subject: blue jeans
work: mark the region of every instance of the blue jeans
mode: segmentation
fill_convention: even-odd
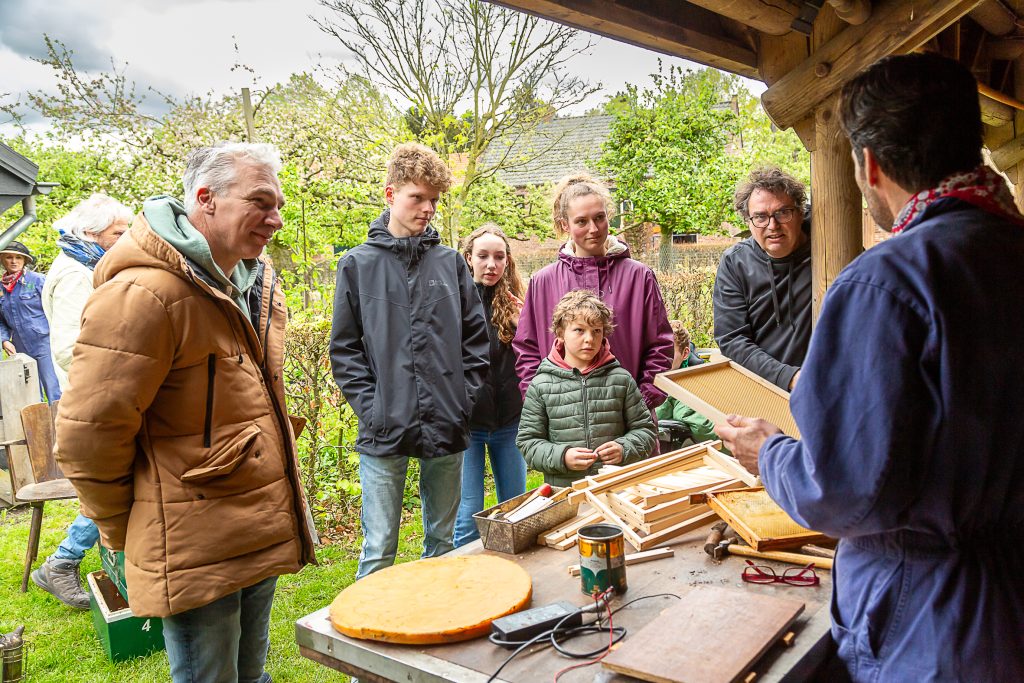
[[[93,547],[99,539],[99,532],[94,522],[79,513],[76,518],[68,528],[66,537],[52,556],[55,559],[81,561],[86,551]]]
[[[269,646],[269,622],[277,577],[271,577],[256,584],[199,607],[163,619],[163,632],[173,683],[270,683],[271,677],[263,670]]]
[[[363,538],[356,581],[376,571],[393,565],[397,552],[403,497],[409,458],[405,456],[391,456],[383,457],[360,455],[359,471],[362,489],[361,523]],[[452,536],[460,495],[461,474],[463,454],[458,453],[445,456],[420,459],[420,493],[424,536],[422,557],[433,557],[445,554],[453,549]]]
[[[455,528],[454,546],[459,547],[479,538],[479,532],[472,516],[484,508],[485,445],[489,453],[499,501],[507,500],[525,492],[526,478],[526,465],[524,457],[516,445],[519,421],[491,432],[472,430],[471,441],[463,462],[462,485],[462,496]]]

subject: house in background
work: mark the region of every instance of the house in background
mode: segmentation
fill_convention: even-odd
[[[584,170],[597,177],[596,164],[602,153],[601,145],[608,139],[615,116],[609,115],[589,115],[584,116],[557,118],[542,122],[529,132],[504,136],[493,141],[484,154],[479,165],[483,167],[492,167],[502,162],[511,163],[510,167],[498,171],[497,178],[506,184],[518,189],[557,181],[566,174]],[[610,182],[609,187],[614,188],[614,184]]]

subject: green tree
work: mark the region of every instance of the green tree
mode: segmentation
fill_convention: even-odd
[[[737,95],[739,125],[741,126],[743,143],[743,157],[747,167],[752,168],[758,165],[775,165],[790,173],[808,187],[810,186],[810,155],[793,129],[780,130],[774,126],[761,105],[759,100],[743,88]]]
[[[502,136],[519,136],[533,129],[539,121],[587,98],[596,88],[567,70],[567,61],[590,48],[590,43],[580,39],[576,30],[479,0],[319,0],[329,15],[315,20],[322,30],[335,37],[354,55],[361,74],[395,96],[411,115],[407,119],[417,138],[449,159],[455,153],[463,154],[464,170],[460,168],[458,184],[443,201],[440,214],[449,242],[456,243],[466,204],[476,185],[502,170],[533,160],[507,157],[485,168],[480,162],[489,145]]]
[[[671,67],[653,75],[653,87],[642,90],[630,85],[624,95],[628,108],[621,105],[621,96],[615,98],[617,114],[598,166],[616,181],[618,197],[628,206],[623,216],[625,229],[647,223],[659,224],[663,231],[662,247],[663,263],[666,268],[671,241],[666,233],[722,233],[722,223],[732,216],[730,199],[738,177],[742,157],[726,148],[737,140],[740,130],[738,118],[731,108],[720,104],[730,100],[740,87],[738,78],[710,69],[692,71]]]
[[[468,233],[487,222],[493,222],[500,226],[510,238],[522,240],[549,237],[551,230],[551,219],[545,196],[550,192],[550,185],[531,186],[519,191],[494,177],[489,177],[476,182],[467,196],[463,209],[462,229]]]
[[[403,121],[389,100],[367,81],[357,76],[335,82],[333,89],[324,87],[311,73],[294,74],[287,82],[264,87],[254,82],[255,139],[276,144],[285,160],[281,178],[288,203],[284,209],[285,227],[276,234],[269,251],[289,286],[290,303],[308,305],[329,291],[334,250],[363,242],[369,221],[380,211],[380,192],[387,155],[397,140],[406,136]],[[105,191],[136,209],[147,196],[164,193],[181,196],[180,180],[187,154],[193,148],[223,140],[245,140],[247,136],[239,93],[178,98],[154,91],[141,92],[122,67],[86,76],[77,71],[70,51],[60,42],[45,38],[48,56],[37,61],[52,68],[57,90],[28,93],[28,104],[51,122],[51,133],[31,146],[31,157],[49,163],[40,173],[42,179],[68,183],[68,189],[57,189],[48,205],[59,211],[56,216],[40,215],[44,227],[92,191]],[[151,114],[146,97],[158,97],[168,111],[162,115]],[[89,173],[78,167],[91,164]]]

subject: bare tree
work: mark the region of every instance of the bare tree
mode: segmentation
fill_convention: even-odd
[[[569,73],[566,62],[593,47],[592,39],[579,37],[579,31],[515,11],[477,0],[319,0],[330,13],[325,17],[312,17],[321,30],[337,38],[354,56],[363,75],[409,107],[423,124],[423,140],[447,158],[456,153],[466,155],[463,182],[451,192],[444,221],[451,243],[457,242],[460,210],[474,184],[500,171],[530,162],[545,151],[543,147],[531,149],[529,158],[504,153],[491,163],[483,163],[484,152],[498,137],[511,141],[530,133],[540,121],[584,100],[599,87]],[[468,116],[459,117],[458,109],[468,110]]]

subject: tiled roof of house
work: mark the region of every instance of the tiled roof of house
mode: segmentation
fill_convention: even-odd
[[[494,166],[504,155],[514,166],[498,172],[498,178],[507,184],[516,187],[553,182],[571,172],[586,170],[596,176],[596,161],[602,155],[601,146],[608,136],[615,117],[610,115],[594,115],[574,117],[558,118],[540,124],[531,132],[518,137],[511,135],[496,139],[488,148],[481,159],[481,167],[488,168]]]

